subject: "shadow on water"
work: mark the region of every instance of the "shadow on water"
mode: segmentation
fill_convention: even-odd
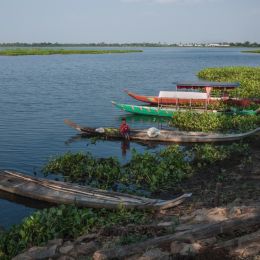
[[[20,204],[27,207],[37,209],[42,209],[51,207],[55,205],[56,204],[41,201],[28,198],[10,193],[3,191],[0,190],[0,199],[2,199],[6,200],[10,202],[13,202],[17,204]]]

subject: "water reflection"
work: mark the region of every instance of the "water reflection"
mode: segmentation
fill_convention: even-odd
[[[130,142],[129,140],[125,140],[125,139],[121,141],[121,145],[122,157],[125,158],[128,150],[130,150]]]
[[[126,153],[131,153],[131,148],[135,147],[131,147],[131,143],[141,146],[145,148],[145,150],[152,150],[160,147],[165,145],[169,145],[172,143],[164,142],[158,142],[143,140],[130,140],[132,141],[124,140],[120,140],[122,141],[114,140],[116,141],[112,141],[115,146],[121,147],[121,154],[123,158],[128,154]],[[92,145],[98,145],[102,143],[103,142],[111,142],[111,140],[102,139],[98,139],[88,136],[86,136],[79,134],[72,136],[64,142],[68,146],[76,142],[85,142],[86,147]]]

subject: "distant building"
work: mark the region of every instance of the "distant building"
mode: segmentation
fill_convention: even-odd
[[[206,44],[207,47],[229,47],[230,45],[229,44],[221,43],[209,43],[211,44]]]

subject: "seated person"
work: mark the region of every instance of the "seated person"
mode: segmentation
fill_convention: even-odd
[[[129,131],[130,133],[130,127],[127,125],[125,117],[124,119],[123,117],[122,122],[120,126],[120,131],[121,135],[125,138],[124,139],[130,140]]]

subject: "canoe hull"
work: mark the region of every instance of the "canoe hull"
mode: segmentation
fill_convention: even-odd
[[[116,107],[122,110],[130,113],[137,114],[153,116],[169,117],[172,118],[176,112],[178,110],[174,109],[166,109],[155,107],[146,106],[142,106],[126,104],[120,104],[113,102],[112,102]]]
[[[135,93],[126,91],[128,92],[126,93],[131,97],[139,101],[147,103],[153,105],[158,105],[158,103],[164,105],[177,105],[175,104],[183,105],[187,105],[191,104],[189,99],[185,99],[167,98],[160,98],[156,96],[149,96],[139,95]],[[218,104],[222,101],[226,104],[230,105],[234,105],[240,107],[247,107],[253,104],[260,104],[260,99],[258,98],[251,98],[253,99],[247,98],[243,98],[239,99],[233,98],[225,100],[226,99],[217,98],[219,99],[213,98],[208,99],[208,104]],[[205,106],[205,100],[195,99],[193,99],[191,103],[202,106]]]
[[[152,142],[167,143],[197,143],[220,142],[227,142],[236,141],[247,137],[256,133],[260,131],[260,127],[253,130],[244,133],[236,134],[226,134],[214,133],[196,132],[192,132],[169,130],[160,130],[160,134],[154,137],[149,137],[147,134],[148,129],[144,129],[140,130],[136,129],[131,129],[130,134],[130,140],[139,142],[148,143]],[[118,135],[112,134],[111,135],[107,132],[101,133],[97,133],[95,128],[86,127],[82,127],[74,123],[69,120],[65,119],[64,122],[68,125],[79,131],[82,135],[87,137],[96,136],[100,137],[104,139],[123,139],[119,132],[117,128],[114,128],[115,131],[118,131]]]
[[[167,98],[160,98],[156,96],[149,96],[139,95],[132,92],[127,92],[128,95],[133,98],[139,101],[147,103],[153,105],[159,105],[157,104],[166,105],[177,105],[175,104],[182,105],[188,105],[190,104],[190,100],[189,99],[185,99]],[[194,104],[202,106],[205,106],[205,100],[203,99],[193,99],[192,102]],[[220,101],[216,100],[209,100],[209,104],[216,104]]]
[[[162,200],[145,198],[137,196],[125,194],[117,192],[111,192],[90,187],[50,180],[29,176],[13,171],[3,170],[5,171],[0,171],[0,190],[21,196],[37,200],[48,202],[55,204],[75,204],[83,207],[100,208],[115,209],[123,205],[126,208],[149,209],[157,209],[159,210],[173,207],[183,202],[187,198],[191,196],[191,194],[185,194],[175,199],[166,201]]]

